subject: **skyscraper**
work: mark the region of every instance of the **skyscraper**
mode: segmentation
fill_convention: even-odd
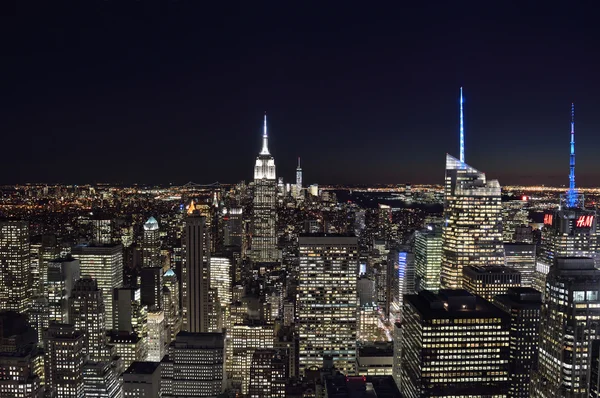
[[[26,221],[18,220],[0,220],[0,310],[11,310],[19,312],[24,312],[30,307],[32,298],[32,278],[30,271],[29,225]]]
[[[521,285],[524,287],[532,287],[536,268],[536,245],[532,243],[504,243],[506,265],[517,270],[521,273]]]
[[[465,266],[463,269],[463,288],[473,294],[481,297],[489,301],[495,296],[501,294],[506,294],[510,288],[516,288],[521,287],[521,274],[515,268],[495,266],[491,267],[473,266]]]
[[[600,266],[600,258],[597,254],[598,242],[596,212],[584,208],[584,196],[578,192],[575,186],[575,153],[574,130],[574,108],[572,104],[571,113],[571,126],[569,190],[561,196],[559,209],[544,213],[544,226],[542,230],[542,240],[540,254],[537,258],[535,278],[534,283],[538,289],[543,290],[544,286],[544,280],[555,258],[564,257],[588,257],[594,259],[596,266]]]
[[[446,154],[446,169],[444,195],[444,223],[442,233],[442,250],[441,287],[446,289],[461,288],[462,270],[463,265],[484,266],[504,265],[504,252],[502,244],[502,218],[501,189],[498,180],[486,180],[486,175],[465,163],[465,148],[462,86],[460,92],[460,146],[460,160]]]
[[[588,258],[555,258],[546,279],[545,300],[541,316],[538,370],[532,374],[531,396],[540,398],[559,397],[588,397],[592,354],[592,342],[600,338],[600,297],[600,270],[595,268],[594,259]]]
[[[308,234],[299,236],[300,258],[298,282],[296,315],[299,339],[299,374],[304,375],[306,370],[312,367],[323,368],[323,357],[331,356],[337,369],[346,374],[354,374],[356,365],[357,313],[358,244],[357,237],[331,234]]]
[[[142,261],[143,267],[161,267],[160,246],[160,234],[158,222],[154,217],[150,217],[143,226],[144,231],[142,249]]]
[[[209,233],[205,228],[205,217],[200,216],[193,207],[193,202],[188,210],[188,216],[185,221],[185,261],[182,276],[183,280],[182,287],[183,313],[183,330],[194,333],[208,332],[210,325],[209,314],[211,310],[209,301],[210,275]]]
[[[446,169],[444,214],[445,222],[442,232],[442,248],[441,287],[446,288],[460,288],[462,279],[462,267],[466,265],[485,266],[499,266],[504,265],[504,252],[502,241],[501,189],[497,180],[487,181],[485,174],[447,154],[446,161]]]
[[[234,324],[231,331],[232,357],[232,380],[237,387],[240,388],[242,394],[248,394],[249,384],[251,380],[250,376],[253,354],[258,349],[272,349],[274,346],[274,329],[273,325],[258,321],[248,321],[243,324]]]
[[[83,349],[84,341],[84,337],[83,333],[75,329],[73,325],[53,323],[47,330],[45,337],[45,381],[47,390],[51,396],[66,398],[84,398],[84,392],[83,369],[84,361],[84,353]]]
[[[501,310],[490,303],[463,290],[440,290],[438,294],[424,290],[417,295],[406,296],[403,314],[403,329],[401,335],[401,389],[403,396],[408,398],[427,397],[506,397],[508,392],[509,328],[510,317]]]
[[[104,298],[108,298],[105,302],[106,316],[106,327],[108,330],[113,329],[113,302],[109,299],[113,294],[113,289],[121,287],[123,283],[123,254],[121,245],[106,244],[102,246],[96,246],[80,245],[73,248],[72,255],[80,261],[80,273],[82,277],[88,276],[96,280]]]
[[[538,358],[538,349],[540,318],[540,313],[542,304],[541,295],[538,291],[530,287],[510,288],[507,293],[493,297],[493,303],[510,316],[510,331],[509,335],[510,359],[510,365],[509,378],[510,384],[508,397],[515,398],[528,398],[530,394],[531,371],[537,368]]]
[[[221,257],[211,256],[210,261],[210,273],[211,277],[210,282],[210,287],[217,290],[219,302],[222,307],[228,306],[232,300],[232,283],[231,278],[232,272],[232,268],[230,259],[226,257]]]
[[[300,157],[298,157],[298,165],[296,171],[296,194],[297,198],[301,197],[302,185],[303,181],[302,180],[302,169],[300,163]]]
[[[48,262],[47,267],[47,280],[45,284],[45,295],[48,300],[49,310],[49,322],[68,323],[72,323],[69,318],[69,302],[75,283],[80,277],[80,265],[78,260],[71,258],[58,258]]]
[[[224,372],[225,356],[225,335],[221,333],[192,333],[181,331],[170,345],[168,357],[164,359],[161,365],[161,382],[163,398],[215,397],[222,392],[225,376]]]
[[[106,342],[106,336],[105,307],[102,293],[98,287],[97,283],[93,278],[85,277],[78,280],[75,284],[71,294],[69,306],[69,322],[73,324],[77,330],[83,332],[83,349],[84,355],[88,355],[91,360],[96,361],[105,361],[109,359],[109,351]]]
[[[252,357],[252,362],[250,368],[250,373],[249,398],[262,398],[266,397],[275,398],[284,398],[287,374],[287,362],[285,357],[280,354],[277,350],[269,349],[260,349],[255,351]]]
[[[263,144],[262,149],[256,160],[254,171],[254,190],[252,224],[252,237],[251,244],[253,261],[258,263],[263,262],[277,262],[279,258],[277,246],[276,224],[277,216],[276,208],[277,202],[277,183],[274,158],[270,153],[268,147],[267,122],[265,113],[263,135]]]
[[[441,265],[442,243],[442,232],[441,227],[431,226],[429,228],[419,231],[415,235],[415,244],[416,290],[428,290],[435,291],[439,290],[440,284]]]
[[[148,351],[147,360],[150,361],[160,362],[165,355],[168,341],[167,333],[169,329],[166,326],[164,314],[162,310],[148,311]]]

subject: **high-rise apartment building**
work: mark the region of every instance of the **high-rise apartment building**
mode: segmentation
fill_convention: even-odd
[[[98,287],[97,283],[93,278],[85,277],[78,280],[74,285],[69,302],[69,322],[73,324],[77,330],[83,332],[84,343],[83,348],[84,355],[87,355],[93,361],[105,361],[109,359],[110,355],[106,342],[106,335],[105,308],[102,293]]]
[[[592,342],[600,338],[600,270],[596,269],[593,258],[572,258],[555,258],[546,279],[545,298],[541,316],[538,370],[532,374],[531,396],[540,398],[555,397],[588,397],[589,391],[592,353]]]
[[[30,271],[29,225],[26,221],[20,220],[0,220],[0,310],[10,310],[23,313],[29,309],[33,295],[32,278]]]
[[[225,376],[224,368],[225,364],[225,335],[221,333],[200,333],[180,332],[174,341],[170,344],[168,357],[163,360],[161,366],[161,382],[163,398],[174,398],[215,397],[223,391]]]
[[[357,313],[358,304],[357,289],[358,267],[358,246],[357,237],[331,234],[308,234],[299,236],[300,258],[297,294],[296,317],[299,339],[299,371],[302,376],[307,369],[312,367],[323,368],[323,357],[331,356],[337,369],[346,374],[354,374],[356,365]]]
[[[261,151],[256,159],[254,170],[254,189],[252,221],[252,237],[251,244],[253,261],[258,263],[265,262],[277,262],[280,256],[278,252],[277,243],[276,225],[277,219],[277,183],[274,158],[270,153],[268,147],[268,141],[266,115],[265,114],[263,136],[263,145]]]
[[[52,396],[64,398],[84,398],[84,393],[83,368],[84,362],[84,337],[83,332],[76,330],[74,325],[53,323],[47,330],[45,336],[45,381],[47,392]]]
[[[188,216],[185,221],[185,260],[182,274],[183,330],[193,333],[208,332],[210,327],[209,314],[211,310],[211,304],[209,300],[210,278],[210,241],[209,234],[205,227],[205,217],[200,216],[194,208],[193,202],[188,210]]]
[[[101,246],[95,246],[81,245],[77,246],[72,249],[72,254],[80,263],[80,273],[82,277],[88,276],[96,280],[104,298],[108,298],[105,300],[106,320],[106,328],[109,330],[114,328],[113,321],[114,316],[113,303],[109,298],[113,296],[113,290],[122,286],[123,282],[123,259],[122,246],[109,244]]]
[[[415,285],[416,290],[426,290],[435,291],[439,290],[440,284],[442,245],[442,230],[440,226],[431,225],[424,230],[418,231],[415,235],[415,263],[416,281]]]
[[[47,280],[45,283],[45,295],[48,300],[49,312],[49,322],[67,323],[71,323],[69,316],[69,302],[75,283],[80,277],[80,265],[78,260],[71,258],[59,258],[47,262]]]
[[[163,276],[164,285],[163,288],[163,305],[165,316],[165,320],[170,330],[171,335],[169,341],[174,340],[175,336],[181,331],[182,324],[180,304],[180,293],[179,282],[175,273],[170,268]]]
[[[463,266],[469,265],[478,266],[493,266],[504,265],[504,250],[502,242],[502,220],[501,189],[498,180],[486,180],[486,175],[463,162],[447,154],[446,159],[446,166],[444,212],[445,221],[442,233],[442,250],[441,287],[448,289],[461,287]]]
[[[531,372],[537,368],[540,316],[542,303],[541,298],[541,293],[530,287],[510,288],[506,294],[498,295],[493,298],[493,303],[510,316],[510,330],[509,337],[510,357],[509,380],[510,384],[508,397],[528,398],[530,394]]]
[[[495,296],[501,294],[506,294],[510,288],[521,287],[521,274],[513,268],[496,266],[489,267],[477,266],[465,266],[463,269],[463,288],[473,294],[481,297],[489,301]]]
[[[509,383],[509,316],[490,303],[463,290],[441,290],[436,294],[425,290],[416,295],[408,295],[405,300],[401,341],[401,389],[403,396],[408,398],[425,397],[507,397]]]

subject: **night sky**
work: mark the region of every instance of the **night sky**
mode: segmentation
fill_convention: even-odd
[[[254,161],[260,149],[263,112],[268,111],[271,153],[276,157],[277,175],[293,181],[297,157],[302,156],[305,183],[373,184],[378,183],[443,183],[445,152],[458,156],[458,87],[465,86],[466,162],[504,184],[568,184],[570,103],[576,104],[577,183],[582,186],[600,186],[600,172],[597,161],[600,151],[600,61],[598,10],[592,2],[565,2],[553,9],[543,2],[491,2],[452,1],[395,3],[375,8],[367,1],[360,7],[347,7],[355,2],[227,2],[227,8],[208,7],[201,1],[85,1],[63,2],[18,2],[0,5],[2,32],[0,103],[0,131],[2,135],[2,162],[0,184],[35,182],[91,183],[98,182],[142,183],[229,182],[251,180]]]

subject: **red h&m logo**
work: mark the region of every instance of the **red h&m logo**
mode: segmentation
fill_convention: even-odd
[[[580,228],[583,227],[592,227],[594,216],[590,215],[586,216],[579,216],[579,217],[576,222],[576,227]]]
[[[553,215],[551,214],[545,214],[544,217],[544,224],[547,225],[552,225],[553,217]]]

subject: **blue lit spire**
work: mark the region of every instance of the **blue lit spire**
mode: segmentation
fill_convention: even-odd
[[[568,207],[572,208],[577,206],[577,192],[575,186],[575,151],[574,147],[575,143],[574,136],[574,103],[572,103],[571,112],[571,128],[570,151],[570,163],[569,186],[569,190],[567,194],[567,203]]]
[[[460,162],[463,163],[465,162],[464,145],[464,128],[463,107],[463,98],[462,87],[460,87]]]

